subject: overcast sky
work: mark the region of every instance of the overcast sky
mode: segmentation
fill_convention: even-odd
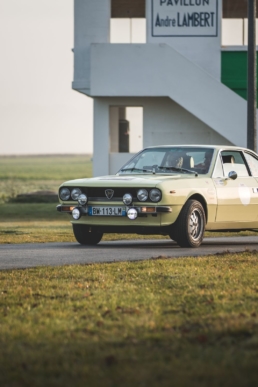
[[[92,126],[93,116],[91,99],[70,89],[73,76],[73,54],[71,50],[73,46],[73,0],[0,0],[0,45],[1,49],[0,72],[0,155],[17,154],[87,153],[92,153]]]

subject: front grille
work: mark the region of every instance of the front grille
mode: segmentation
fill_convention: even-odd
[[[130,193],[133,197],[133,202],[146,203],[144,202],[140,202],[137,197],[137,192],[140,188],[145,189],[146,189],[148,193],[152,189],[150,188],[141,187],[137,188],[115,187],[80,187],[78,186],[82,192],[83,193],[87,195],[88,199],[88,201],[105,202],[122,202],[122,198],[126,193]],[[112,189],[114,192],[113,196],[110,200],[106,197],[105,192],[108,189]],[[73,187],[67,187],[71,192],[72,188]],[[150,198],[149,200],[148,198],[146,202],[150,202]]]
[[[138,188],[128,188],[114,187],[116,188],[110,187],[105,187],[101,188],[97,187],[89,187],[85,188],[81,188],[82,192],[88,195],[89,201],[105,201],[109,202],[122,201],[123,196],[127,193],[130,193],[133,197],[133,201],[138,201],[137,196],[137,194]],[[113,198],[109,199],[106,197],[105,192],[106,188],[107,189],[112,189],[114,192]],[[147,191],[149,192],[148,188]]]
[[[136,197],[137,193],[137,189],[133,188],[122,188],[118,187],[114,188],[110,187],[105,187],[101,188],[97,187],[89,187],[87,188],[81,188],[83,192],[87,194],[89,196],[87,197],[98,198],[102,198],[100,197],[106,198],[105,191],[107,189],[111,189],[115,192],[114,193],[113,197],[120,198],[122,198],[124,194],[129,193],[131,193],[133,197]]]

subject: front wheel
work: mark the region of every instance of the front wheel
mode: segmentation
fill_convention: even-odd
[[[204,234],[206,221],[205,213],[201,203],[195,200],[188,200],[184,206],[179,216],[175,226],[176,230],[176,240],[180,247],[199,247],[202,242]]]
[[[73,231],[75,238],[80,244],[85,245],[95,245],[99,243],[102,238],[103,234],[95,231],[90,231],[89,227],[84,225],[78,224],[73,224]]]

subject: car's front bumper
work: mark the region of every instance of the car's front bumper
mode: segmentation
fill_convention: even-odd
[[[78,208],[81,214],[80,218],[76,221],[71,215],[71,222],[75,224],[81,224],[88,225],[93,227],[97,226],[110,227],[129,227],[132,233],[135,227],[146,227],[148,228],[166,226],[171,225],[175,220],[177,216],[177,210],[169,206],[145,206],[141,205],[124,207],[126,208],[126,213],[122,216],[100,216],[102,215],[94,216],[90,215],[88,209],[89,206],[82,206],[67,204],[59,204],[56,210],[62,213],[72,214],[73,209]],[[131,208],[136,209],[137,213],[136,219],[129,219],[127,215],[127,211]]]
[[[139,216],[140,215],[152,214],[165,213],[171,213],[173,209],[169,206],[129,206],[125,208],[128,210],[131,208],[135,208],[137,211]],[[71,214],[74,208],[78,208],[82,211],[82,215],[88,215],[88,206],[68,205],[60,204],[55,208],[60,212],[69,213]]]

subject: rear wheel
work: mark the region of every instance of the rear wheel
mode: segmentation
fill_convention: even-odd
[[[99,243],[102,238],[103,234],[95,231],[90,231],[89,227],[84,225],[78,224],[73,224],[73,232],[76,239],[80,244],[85,245],[95,245]]]
[[[201,203],[195,200],[188,200],[184,206],[176,222],[175,227],[175,239],[181,247],[199,247],[201,244],[203,239],[206,221],[205,213]]]

